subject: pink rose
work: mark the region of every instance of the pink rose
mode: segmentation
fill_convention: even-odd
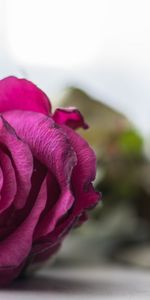
[[[86,218],[86,209],[91,208],[96,204],[99,199],[99,194],[95,192],[91,183],[94,179],[96,166],[95,154],[89,146],[73,129],[80,127],[87,128],[83,118],[79,112],[75,108],[65,109],[57,109],[53,115],[51,112],[51,106],[48,98],[40,89],[30,82],[24,79],[18,79],[14,77],[9,77],[0,81],[0,187],[1,192],[0,205],[0,285],[7,284],[18,276],[22,270],[31,263],[40,262],[51,256],[59,247],[69,230],[74,226],[83,222]]]

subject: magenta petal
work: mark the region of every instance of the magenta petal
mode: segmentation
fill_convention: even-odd
[[[16,179],[14,169],[12,165],[12,163],[8,155],[6,154],[0,150],[0,163],[2,168],[3,176],[3,185],[1,191],[0,209],[0,213],[1,213],[9,207],[13,201],[14,201],[17,190]]]
[[[9,237],[4,240],[0,242],[0,273],[2,272],[3,275],[3,270],[7,268],[8,270],[7,274],[8,278],[9,281],[13,279],[18,275],[18,271],[17,267],[19,267],[27,257],[28,256],[30,252],[32,247],[33,233],[39,219],[40,215],[43,210],[45,206],[46,200],[46,186],[45,181],[44,181],[34,206],[31,211],[27,218],[25,220]],[[0,284],[3,283],[3,278],[0,277]],[[6,277],[5,282],[7,282],[7,278]],[[11,279],[10,277],[11,274]]]
[[[48,211],[45,217],[38,225],[35,231],[34,240],[35,238],[35,240],[48,234],[53,231],[55,227],[57,222],[71,207],[74,202],[74,198],[68,189],[65,193],[64,191],[51,210]]]
[[[0,168],[0,194],[1,192],[1,188],[2,190],[4,180],[3,173],[1,167]]]
[[[76,155],[71,145],[69,140],[63,130],[56,125],[54,121],[50,117],[46,117],[42,114],[38,113],[26,112],[14,111],[5,113],[4,116],[8,121],[15,129],[18,135],[22,140],[28,144],[32,152],[37,159],[49,169],[57,180],[60,188],[60,192],[59,205],[57,203],[51,215],[50,213],[51,220],[44,221],[44,225],[47,229],[43,230],[52,230],[60,217],[67,212],[67,211],[71,206],[74,200],[70,186],[70,182],[73,169],[76,163]]]
[[[11,158],[13,162],[13,166],[15,173],[17,184],[17,192],[15,196],[14,203],[17,208],[21,208],[23,207],[25,203],[31,187],[31,179],[33,168],[33,158],[30,150],[27,144],[26,144],[18,138],[14,130],[13,129],[3,117],[1,117],[0,120],[0,139],[1,143],[5,146],[10,155]]]
[[[54,119],[56,123],[60,124],[64,124],[72,128],[72,129],[76,129],[81,127],[87,130],[88,126],[85,122],[83,117],[79,110],[73,107],[69,107],[71,108],[60,108],[56,109],[56,110],[53,115],[53,119]]]
[[[78,162],[73,171],[72,178],[72,183],[74,192],[77,199],[76,203],[75,201],[74,214],[75,216],[81,213],[86,209],[89,209],[95,206],[100,199],[101,197],[99,193],[95,191],[93,187],[92,182],[95,178],[96,172],[96,157],[94,152],[83,138],[75,132],[66,127],[66,131],[71,143],[77,154],[77,160]]]
[[[65,192],[67,187],[69,187],[71,174],[74,167],[76,163],[76,155],[65,132],[59,127],[55,123],[51,117],[47,117],[40,113],[28,112],[16,111],[12,111],[4,114],[4,118],[8,121],[15,130],[17,134],[30,148],[34,156],[51,171],[59,183],[61,190],[63,188]]]
[[[85,210],[94,207],[101,198],[100,194],[94,190],[92,182],[95,178],[96,172],[96,157],[93,151],[89,146],[87,142],[79,135],[77,133],[66,126],[62,126],[66,132],[71,144],[76,152],[77,156],[77,164],[73,170],[72,177],[72,185],[73,193],[75,196],[75,200],[73,208],[68,216],[61,222],[57,225],[55,229],[48,237],[52,244],[57,242],[57,241],[62,239],[71,228],[72,227],[85,220],[85,218],[81,218]]]
[[[13,76],[10,76],[0,80],[0,112],[3,112],[11,110],[16,110],[16,109],[32,111],[40,112],[44,114],[49,115],[51,108],[50,102],[46,94],[30,81],[23,79],[19,79]]]

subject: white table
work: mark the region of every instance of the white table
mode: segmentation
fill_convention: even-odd
[[[6,289],[2,289],[0,292],[0,300],[37,300],[41,299],[45,300],[49,299],[53,300],[84,299],[122,299],[139,300],[150,299],[150,271],[146,270],[145,271],[137,269],[116,266],[112,265],[113,266],[106,266],[78,269],[80,268],[72,269],[47,269],[39,271],[34,277],[14,282],[12,286]]]

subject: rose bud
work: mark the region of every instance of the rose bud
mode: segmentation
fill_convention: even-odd
[[[43,261],[52,256],[59,248],[64,238],[68,233],[72,227],[84,222],[86,218],[86,210],[95,206],[99,199],[99,193],[95,192],[92,183],[95,177],[96,169],[96,161],[95,154],[86,141],[77,134],[74,130],[79,127],[87,128],[87,125],[78,110],[74,108],[64,109],[57,109],[52,115],[50,101],[46,95],[36,86],[32,83],[24,79],[19,79],[15,77],[8,77],[0,81],[0,188],[1,192],[0,203],[0,285],[7,284],[16,278],[28,265]]]

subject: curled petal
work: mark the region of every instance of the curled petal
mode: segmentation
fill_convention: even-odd
[[[50,102],[46,94],[30,81],[24,79],[20,79],[13,76],[10,76],[0,80],[0,112],[3,112],[11,110],[16,110],[16,109],[32,111],[40,112],[44,114],[49,115],[51,108]]]
[[[61,128],[56,125],[54,121],[50,117],[46,117],[42,114],[38,113],[14,111],[10,113],[8,112],[3,115],[7,120],[15,129],[18,135],[24,142],[28,144],[34,156],[50,171],[57,180],[60,190],[60,195],[58,201],[54,207],[52,211],[49,212],[47,219],[43,221],[41,227],[36,230],[39,232],[46,235],[47,231],[52,231],[60,217],[66,213],[71,207],[74,201],[74,197],[70,185],[71,177],[73,169],[77,162],[75,153],[73,149],[67,136]],[[49,195],[49,199],[52,194]]]
[[[92,182],[95,178],[96,172],[96,157],[94,152],[85,140],[77,133],[70,129],[66,126],[63,127],[66,132],[71,144],[75,150],[75,151],[77,155],[77,164],[73,170],[72,179],[73,190],[76,197],[80,198],[77,202],[76,200],[76,204],[82,211],[83,207],[84,209],[89,208],[95,204],[99,199],[99,193],[95,192],[94,188],[92,186]]]
[[[22,140],[18,138],[14,130],[6,120],[2,117],[0,119],[0,140],[3,147],[6,147],[6,151],[8,152],[9,156],[13,163],[13,166],[17,183],[17,192],[15,196],[14,203],[14,204],[18,209],[22,208],[25,204],[27,198],[31,187],[31,179],[33,168],[33,158],[30,150],[27,144],[25,144]],[[12,181],[13,179],[13,172],[12,174]],[[7,161],[8,163],[8,158]],[[15,186],[15,181],[14,184]]]
[[[36,158],[50,170],[57,180],[61,188],[65,190],[69,186],[71,177],[72,171],[76,163],[76,155],[73,149],[67,136],[61,128],[57,126],[51,117],[47,117],[39,113],[30,112],[14,111],[4,113],[4,117],[15,130],[17,134],[29,147]]]
[[[88,127],[88,126],[85,122],[83,117],[79,110],[73,107],[69,107],[71,108],[60,108],[56,109],[56,110],[53,115],[53,119],[54,119],[56,123],[61,124],[67,125],[68,126],[73,129],[76,129],[82,127],[83,129],[87,129]]]
[[[10,281],[14,279],[18,274],[18,269],[20,273],[20,267],[28,256],[31,250],[32,246],[33,233],[39,219],[40,215],[43,210],[45,206],[46,200],[46,192],[47,194],[45,181],[44,180],[34,206],[28,216],[25,220],[9,237],[4,240],[0,242],[0,274],[5,274],[5,269],[6,271],[6,277],[0,276],[0,284],[3,284],[8,283],[8,279]]]
[[[56,203],[52,208],[52,209],[48,211],[45,217],[39,223],[35,231],[34,238],[34,240],[38,239],[41,237],[45,236],[54,230],[58,220],[70,209],[74,201],[74,199],[72,195],[69,190],[66,190],[66,192],[63,192],[60,196]]]
[[[11,160],[8,155],[3,152],[0,149],[0,161],[3,174],[3,185],[1,189],[0,209],[0,213],[1,213],[9,207],[13,201],[14,201],[17,190],[16,178],[15,173]]]
[[[1,167],[0,168],[0,194],[3,186],[4,180],[3,173]]]
[[[96,159],[95,155],[93,151],[89,146],[87,142],[79,135],[77,133],[66,126],[62,126],[66,132],[70,142],[74,149],[77,155],[77,164],[73,170],[72,177],[72,185],[73,193],[75,196],[75,201],[73,206],[70,212],[66,218],[59,222],[53,232],[50,233],[47,237],[51,242],[51,244],[61,241],[71,228],[81,222],[81,223],[86,220],[85,216],[84,211],[93,207],[94,207],[101,198],[100,192],[95,192],[93,187],[92,182],[95,178],[96,170]]]

